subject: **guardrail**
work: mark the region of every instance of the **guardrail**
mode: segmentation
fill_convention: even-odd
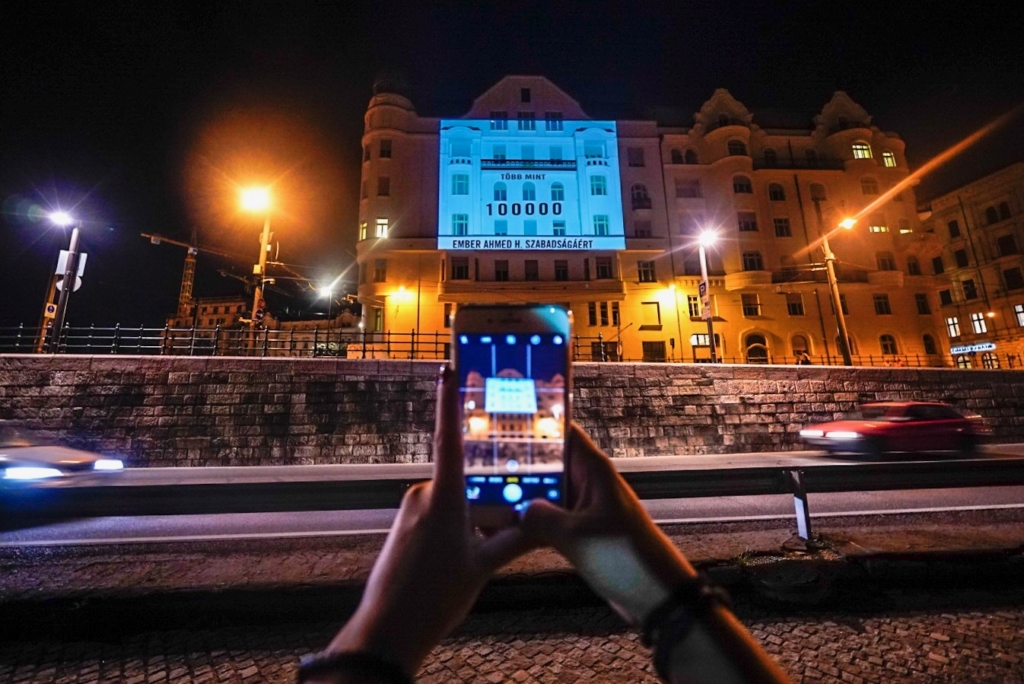
[[[275,468],[258,469],[268,474],[237,481],[247,473],[239,472],[226,483],[163,484],[152,481],[134,485],[123,479],[106,485],[82,484],[65,487],[0,488],[0,518],[8,525],[28,524],[69,518],[122,516],[244,513],[397,508],[408,487],[429,477],[430,464],[396,467],[395,477],[306,480],[289,480],[273,475]],[[793,494],[798,533],[803,539],[811,539],[811,517],[808,495],[818,493],[1024,485],[1024,456],[956,460],[843,464],[834,463],[664,470],[625,470],[622,475],[641,499],[652,499]],[[256,469],[234,468],[217,470],[243,471]],[[146,474],[158,469],[141,469]]]

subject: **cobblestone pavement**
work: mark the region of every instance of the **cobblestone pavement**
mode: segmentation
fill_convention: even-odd
[[[975,684],[1024,682],[1024,587],[1005,590],[969,590],[938,596],[888,590],[876,593],[864,606],[823,609],[788,610],[784,615],[754,599],[738,603],[737,614],[797,682],[971,682]],[[213,629],[155,631],[106,641],[101,633],[90,640],[10,640],[0,645],[0,682],[119,683],[137,684],[163,682],[291,682],[298,657],[327,643],[338,625],[336,624],[238,625]],[[595,682],[637,683],[654,682],[647,648],[609,610],[597,607],[506,611],[474,615],[457,634],[435,648],[417,680],[425,684],[444,682]]]

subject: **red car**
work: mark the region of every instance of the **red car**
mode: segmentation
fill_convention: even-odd
[[[966,455],[974,452],[981,439],[990,433],[980,416],[966,414],[947,404],[936,402],[882,402],[862,404],[857,411],[842,420],[810,426],[800,431],[800,435],[808,444],[834,452],[851,452],[877,457],[886,452],[916,452],[955,451]]]

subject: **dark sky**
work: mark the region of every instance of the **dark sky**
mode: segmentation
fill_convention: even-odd
[[[0,325],[36,325],[49,276],[68,235],[39,219],[35,207],[72,207],[85,220],[83,242],[89,254],[85,285],[71,300],[71,323],[158,325],[176,306],[184,249],[151,245],[138,234],[153,231],[185,240],[197,225],[200,243],[243,255],[238,260],[200,255],[197,295],[239,293],[242,283],[218,276],[218,269],[247,273],[258,251],[259,220],[235,212],[232,188],[250,178],[275,183],[278,205],[272,223],[281,258],[323,282],[342,272],[355,246],[361,121],[376,75],[389,72],[405,79],[420,115],[459,116],[475,98],[505,74],[545,74],[575,98],[592,117],[647,117],[657,106],[696,111],[718,86],[727,88],[753,111],[781,108],[813,117],[836,89],[844,89],[874,116],[874,124],[902,135],[915,167],[1024,100],[1024,42],[1019,37],[1024,11],[996,3],[832,2],[467,2],[77,2],[7,0],[0,5],[0,194],[4,211],[0,231]],[[1020,117],[920,183],[921,199],[1024,158],[1024,120]],[[314,298],[298,293],[277,306],[307,307]]]

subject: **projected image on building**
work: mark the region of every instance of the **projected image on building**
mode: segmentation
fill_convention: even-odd
[[[516,120],[445,119],[440,122],[440,151],[438,249],[448,250],[604,250],[625,248],[616,127],[614,121],[596,121],[520,118]]]

